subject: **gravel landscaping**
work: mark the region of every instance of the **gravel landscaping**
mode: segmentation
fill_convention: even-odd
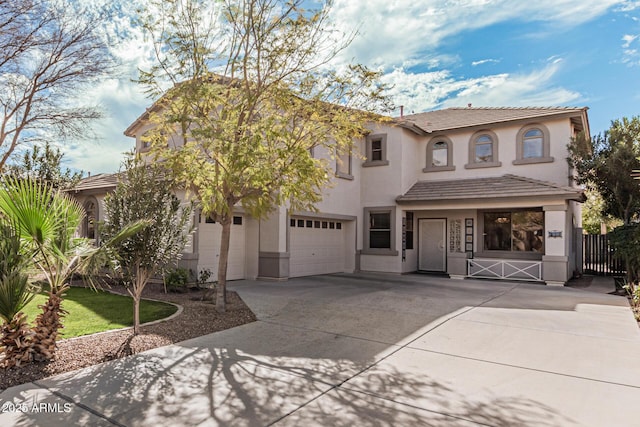
[[[59,341],[56,359],[50,362],[34,363],[18,368],[0,369],[0,391],[13,386],[130,355],[252,322],[256,320],[255,316],[235,292],[228,292],[227,312],[221,314],[216,311],[213,303],[200,301],[204,290],[192,290],[182,293],[164,293],[162,285],[148,284],[142,297],[176,303],[183,307],[182,313],[166,321],[142,327],[140,335],[134,337],[132,329],[108,332]],[[125,293],[124,287],[114,286],[108,289],[113,292]]]

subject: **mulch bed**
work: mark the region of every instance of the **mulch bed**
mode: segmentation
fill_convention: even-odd
[[[183,293],[164,293],[162,285],[150,283],[145,287],[143,298],[173,302],[183,307],[183,312],[173,319],[152,325],[141,327],[141,333],[134,337],[132,329],[97,334],[59,341],[55,361],[34,363],[17,368],[0,369],[0,391],[10,387],[127,356],[148,350],[249,323],[255,321],[256,317],[235,292],[227,291],[227,309],[225,313],[217,313],[214,303],[201,301],[204,290],[189,290]],[[106,288],[112,292],[127,293],[123,287],[116,285]]]

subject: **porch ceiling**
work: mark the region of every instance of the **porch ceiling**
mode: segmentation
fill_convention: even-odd
[[[421,202],[458,201],[467,200],[504,199],[527,197],[555,197],[583,202],[585,197],[581,189],[562,186],[548,182],[508,174],[498,177],[494,177],[438,181],[418,181],[403,195],[396,198],[397,204],[407,204]]]

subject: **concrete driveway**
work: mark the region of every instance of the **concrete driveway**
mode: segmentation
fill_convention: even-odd
[[[7,390],[0,395],[5,408],[0,415],[0,425],[41,426],[95,425],[156,426],[263,425],[434,426],[515,426],[614,426],[637,425],[636,405],[640,400],[640,333],[624,298],[574,289],[491,281],[457,280],[419,276],[359,275],[318,276],[279,282],[242,281],[231,284],[258,316],[258,322]]]

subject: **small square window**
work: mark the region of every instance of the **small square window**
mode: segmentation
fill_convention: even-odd
[[[334,222],[330,222],[329,224],[329,228],[331,229],[335,229],[335,224]]]
[[[324,221],[322,223],[322,228],[325,229],[328,227],[328,222]]]
[[[214,224],[216,222],[210,215],[206,217],[205,222],[206,223]]]
[[[302,219],[298,219],[297,222],[297,227],[304,228],[305,224],[305,221]]]
[[[243,221],[243,220],[242,216],[234,216],[233,219],[233,224],[236,225],[242,225]]]
[[[294,219],[290,219],[290,227],[295,227],[296,224],[296,220]]]
[[[320,221],[314,221],[314,228],[320,228]]]
[[[382,166],[390,164],[387,159],[387,134],[377,134],[375,135],[368,135],[365,142],[366,154],[366,159],[362,166],[368,167],[373,166]]]
[[[313,224],[312,220],[307,220],[306,223],[306,227],[308,228],[312,228]]]
[[[342,228],[342,224],[341,222],[337,222],[336,225],[336,229],[341,230]]]

